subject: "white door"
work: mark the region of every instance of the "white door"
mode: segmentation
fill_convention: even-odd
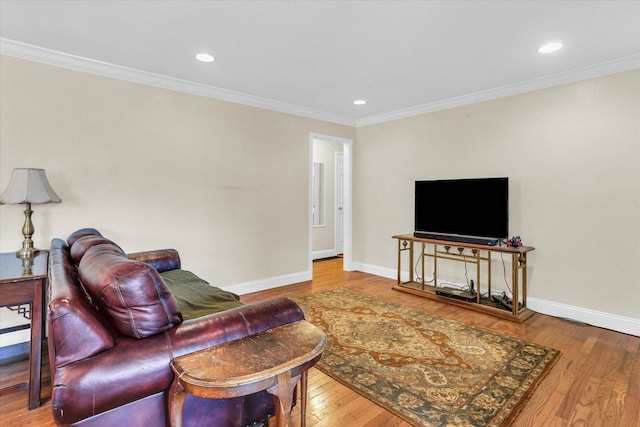
[[[335,192],[335,204],[336,208],[335,219],[335,245],[337,254],[342,254],[344,245],[344,176],[344,171],[343,152],[336,152],[335,172],[336,176],[335,182],[336,187]]]

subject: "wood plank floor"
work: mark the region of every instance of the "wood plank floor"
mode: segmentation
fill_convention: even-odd
[[[341,258],[314,262],[314,280],[307,282],[242,296],[241,300],[246,304],[284,295],[293,297],[340,287],[407,306],[446,318],[557,349],[563,353],[560,359],[515,421],[514,426],[538,427],[543,426],[577,426],[632,427],[640,426],[640,338],[573,322],[537,314],[522,325],[473,311],[392,290],[395,281],[359,272],[343,272]],[[309,427],[396,426],[405,427],[409,424],[342,385],[314,368],[310,371],[307,422]],[[7,391],[0,392],[0,426],[54,426],[51,413],[49,368],[44,366],[43,406],[31,411],[27,410],[27,389],[18,385]],[[0,389],[25,381],[28,374],[26,361],[0,366]],[[299,404],[293,412],[293,425],[300,425]]]

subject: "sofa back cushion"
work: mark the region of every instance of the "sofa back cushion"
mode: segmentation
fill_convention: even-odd
[[[162,332],[181,322],[182,316],[176,301],[157,271],[147,264],[127,259],[120,248],[113,243],[104,243],[89,247],[80,261],[78,268],[79,275],[93,302],[111,321],[113,327],[120,333],[136,338],[142,338]]]
[[[71,248],[70,254],[73,261],[78,266],[81,260],[84,255],[91,247],[104,244],[109,244],[113,246],[111,247],[117,248],[119,252],[123,255],[125,255],[125,253],[120,247],[110,240],[100,236],[86,236],[79,239],[75,242]]]
[[[101,233],[97,229],[93,228],[84,228],[77,230],[70,235],[67,239],[67,243],[69,247],[72,247],[78,239],[88,236],[97,236],[102,237]]]
[[[90,357],[114,346],[115,342],[115,332],[109,328],[95,308],[81,285],[78,275],[69,255],[69,249],[61,239],[54,239],[50,252],[50,273],[49,334],[49,345],[54,347],[50,354],[55,355],[55,366],[60,367],[72,362]]]

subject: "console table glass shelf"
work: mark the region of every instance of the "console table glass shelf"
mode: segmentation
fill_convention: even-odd
[[[514,247],[493,246],[414,237],[412,234],[391,236],[398,241],[397,283],[393,289],[453,304],[521,323],[535,313],[527,308],[527,253],[536,249],[528,246]],[[445,261],[464,262],[475,267],[474,294],[462,293],[461,297],[469,300],[437,295],[436,292],[451,289],[438,284],[438,264]],[[491,280],[492,252],[510,256],[511,270],[511,304],[506,305],[492,298]],[[402,261],[404,253],[408,259],[409,273],[408,281],[402,281]],[[433,267],[434,277],[431,284],[425,281],[425,266],[428,261]],[[417,259],[416,255],[421,258],[421,272],[417,281],[414,271]]]

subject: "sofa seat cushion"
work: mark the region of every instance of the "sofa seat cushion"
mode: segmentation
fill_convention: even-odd
[[[80,262],[78,269],[80,277],[93,302],[111,321],[115,329],[122,334],[137,338],[142,338],[159,333],[171,328],[183,320],[177,302],[156,270],[147,264],[127,259],[116,244],[99,244],[88,249]]]
[[[237,307],[243,305],[239,300],[239,296],[235,294],[210,285],[209,283],[201,279],[193,273],[185,270],[176,269],[159,273],[165,283],[177,301],[184,320],[192,319]]]

